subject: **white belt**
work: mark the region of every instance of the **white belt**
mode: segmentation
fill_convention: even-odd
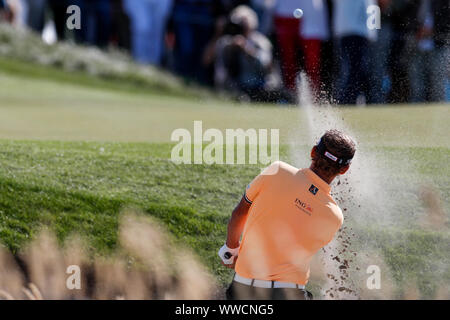
[[[247,278],[241,276],[236,273],[233,279],[237,282],[250,286],[252,286],[260,288],[297,288],[303,290],[305,289],[305,286],[299,284],[287,282],[264,280],[251,279]]]

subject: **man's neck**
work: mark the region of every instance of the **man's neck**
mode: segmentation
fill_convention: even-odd
[[[325,174],[319,170],[313,165],[315,164],[311,164],[310,169],[312,171],[323,180],[328,184],[332,184],[331,183],[334,179],[336,176],[337,175],[330,176]]]

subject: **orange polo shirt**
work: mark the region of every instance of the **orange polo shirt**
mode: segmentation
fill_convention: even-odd
[[[264,280],[291,282],[304,285],[308,282],[310,261],[315,253],[331,241],[343,222],[342,212],[330,195],[330,186],[313,172],[309,169],[298,169],[283,162],[275,162],[254,179],[245,192],[245,198],[251,205],[243,233],[239,254],[235,268],[236,273],[243,277]]]

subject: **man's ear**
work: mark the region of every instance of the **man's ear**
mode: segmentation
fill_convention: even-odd
[[[317,148],[315,145],[311,150],[311,159],[315,159],[316,158]]]
[[[340,167],[339,174],[341,175],[345,174],[348,170],[350,166],[349,164],[345,166],[341,168]]]

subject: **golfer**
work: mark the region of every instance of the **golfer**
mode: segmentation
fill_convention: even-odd
[[[289,299],[312,300],[312,294],[305,289],[310,274],[310,262],[315,253],[331,241],[343,222],[343,213],[330,194],[330,183],[338,176],[346,172],[355,153],[355,143],[352,138],[338,130],[329,130],[322,137],[317,145],[312,148],[311,154],[312,162],[310,168],[299,169],[279,161],[272,164],[253,180],[246,190],[240,202],[234,210],[228,225],[227,243],[218,251],[223,264],[235,270],[233,280],[226,293],[228,299],[264,299],[268,300]]]

